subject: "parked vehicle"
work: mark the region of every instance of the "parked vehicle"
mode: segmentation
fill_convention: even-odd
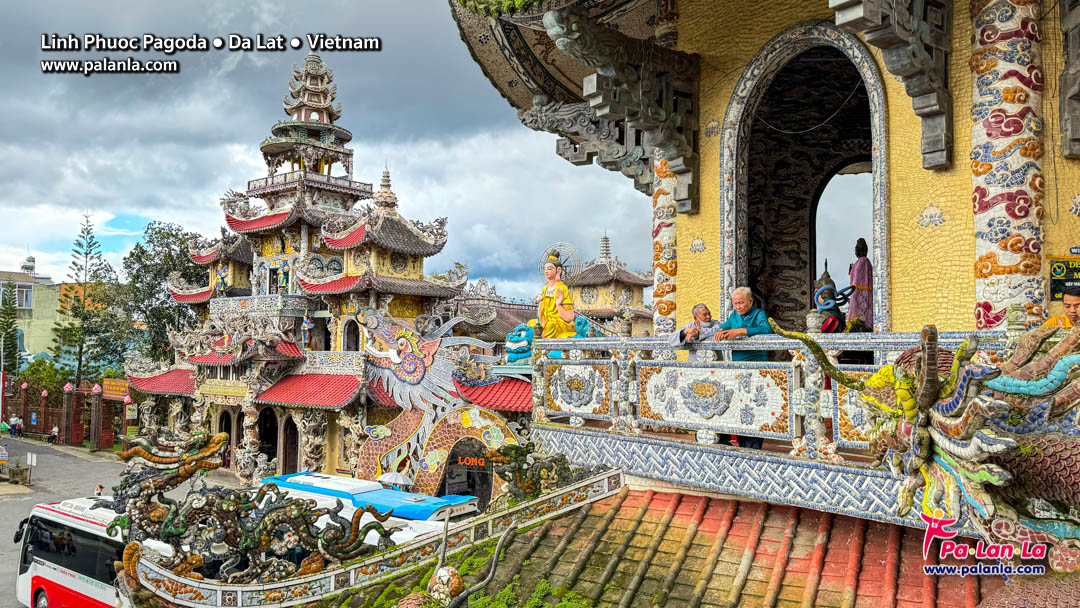
[[[263,484],[271,482],[295,495],[317,500],[320,507],[334,505],[334,499],[341,499],[346,506],[343,515],[370,504],[382,513],[392,509],[394,518],[422,521],[441,521],[448,514],[452,517],[473,513],[478,510],[478,498],[473,496],[451,495],[436,497],[387,488],[379,482],[310,472],[269,477],[262,480]]]
[[[69,499],[61,502],[35,505],[27,518],[22,519],[13,541],[21,544],[16,593],[17,600],[22,605],[34,608],[112,608],[118,605],[120,597],[114,585],[116,574],[113,563],[122,559],[124,545],[120,538],[107,536],[105,529],[117,515],[114,511],[102,508],[91,510],[91,506],[102,499],[98,497]]]

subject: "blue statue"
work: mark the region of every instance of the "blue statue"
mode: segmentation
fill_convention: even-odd
[[[507,335],[505,344],[507,353],[507,363],[513,363],[530,357],[534,335],[534,331],[533,327],[527,324],[519,324],[514,330]]]

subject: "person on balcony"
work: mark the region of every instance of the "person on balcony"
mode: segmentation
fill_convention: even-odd
[[[693,320],[682,327],[671,336],[669,343],[674,348],[685,348],[687,344],[706,340],[712,337],[720,328],[720,323],[712,318],[710,309],[703,303],[698,303],[693,307],[691,312]]]
[[[1043,325],[1043,327],[1056,326],[1067,328],[1072,328],[1077,326],[1080,321],[1080,293],[1080,287],[1068,287],[1064,289],[1062,299],[1064,314],[1049,318]]]
[[[868,247],[866,241],[862,238],[858,238],[855,248],[856,261],[849,266],[849,284],[855,288],[848,301],[848,311],[847,318],[852,319],[857,318],[861,320],[868,331],[872,331],[873,321],[873,270],[872,265],[867,257]]]
[[[732,294],[733,311],[715,334],[714,339],[719,341],[772,333],[766,312],[753,306],[752,292],[749,287],[737,287]],[[731,361],[768,361],[767,350],[732,350]],[[736,446],[757,449],[762,447],[762,438],[745,436],[732,435],[732,444]]]
[[[753,306],[752,292],[749,287],[739,287],[734,290],[732,297],[733,311],[715,334],[714,339],[718,341],[773,333],[768,322],[768,317],[764,311]],[[768,361],[767,351],[761,350],[732,350],[731,361]]]

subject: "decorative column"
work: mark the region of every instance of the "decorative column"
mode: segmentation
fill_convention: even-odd
[[[91,451],[99,450],[101,442],[101,430],[103,423],[102,392],[101,385],[95,384],[91,391],[91,405],[89,446]]]
[[[24,421],[28,420],[29,412],[29,403],[27,395],[28,383],[23,381],[20,388],[20,410],[19,415]]]
[[[675,317],[676,304],[675,300],[677,268],[676,235],[675,220],[677,212],[677,207],[675,195],[678,179],[675,173],[669,170],[667,159],[661,159],[654,166],[653,192],[652,196],[653,214],[653,276],[654,282],[653,335],[657,337],[670,335],[677,327]]]
[[[57,440],[57,445],[71,445],[74,416],[73,398],[74,386],[69,382],[63,388],[63,398],[62,417]],[[43,418],[46,408],[46,402],[48,394],[48,390],[43,390],[41,396],[41,409]]]
[[[244,415],[243,422],[243,438],[235,458],[236,465],[235,470],[237,478],[246,483],[251,482],[256,469],[256,459],[259,449],[260,443],[257,424],[259,413],[252,400],[248,399],[241,403],[241,411]]]
[[[292,417],[298,428],[300,456],[300,470],[320,472],[325,468],[327,417],[325,410],[304,409],[298,412],[293,412]]]
[[[1042,226],[1044,187],[1042,166],[1043,146],[1042,94],[1044,89],[1039,18],[1042,13],[1041,0],[972,0],[969,6],[974,27],[973,52],[969,64],[973,72],[973,95],[970,115],[973,122],[971,156],[975,242],[976,329],[1002,328],[1009,305],[1023,306],[1029,324],[1043,319],[1046,287],[1042,272]]]

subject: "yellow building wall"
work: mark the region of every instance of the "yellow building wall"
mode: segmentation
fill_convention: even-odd
[[[324,464],[324,468],[323,472],[327,474],[337,474],[337,469],[340,468],[344,469],[349,468],[341,461],[341,447],[340,445],[342,432],[338,423],[336,413],[328,413],[325,442],[326,441]]]
[[[572,286],[568,288],[572,299],[576,308],[587,309],[614,308],[620,292],[627,290],[631,290],[631,307],[643,307],[643,288],[639,287],[629,286],[620,282],[610,282],[603,285],[592,286],[597,290],[597,297],[595,302],[586,304],[580,295],[585,286]]]
[[[826,2],[809,2],[805,0],[777,0],[766,3],[753,0],[727,0],[721,11],[715,2],[707,0],[691,0],[679,3],[678,49],[701,56],[699,95],[699,167],[695,176],[698,186],[700,211],[695,214],[678,214],[676,221],[677,240],[676,323],[678,327],[691,320],[690,310],[697,302],[705,302],[712,310],[720,310],[725,295],[721,293],[720,278],[721,225],[720,190],[721,134],[707,135],[707,127],[711,121],[722,124],[727,105],[744,69],[760,48],[778,33],[804,21],[830,19],[832,14]],[[704,251],[690,252],[690,244],[700,238],[705,244]]]
[[[869,46],[882,77],[886,103],[886,174],[888,193],[891,330],[918,331],[924,324],[936,324],[941,330],[975,330],[974,223],[971,205],[972,180],[969,158],[972,128],[969,111],[972,102],[971,43],[974,27],[966,5],[954,5],[952,47],[949,70],[949,88],[953,98],[953,144],[951,169],[933,171],[922,169],[920,147],[921,124],[899,79],[885,70],[880,51]],[[708,131],[709,124],[721,125],[732,91],[753,55],[776,34],[801,22],[819,19],[834,21],[826,2],[783,0],[765,4],[747,0],[729,0],[721,12],[708,0],[680,2],[679,49],[701,55],[700,144],[699,190],[700,213],[677,216],[678,243],[677,324],[690,320],[690,308],[699,301],[714,307],[722,304],[716,269],[720,266],[720,186],[721,134]],[[1080,161],[1062,158],[1057,82],[1064,64],[1058,10],[1047,10],[1043,22],[1042,59],[1046,74],[1043,110],[1046,155],[1043,160],[1046,189],[1044,224],[1044,255],[1068,255],[1069,248],[1080,244],[1080,220],[1069,210],[1080,190]],[[920,214],[931,205],[940,208],[944,224],[920,226]],[[707,247],[703,252],[691,253],[690,244],[700,237]],[[1049,305],[1049,315],[1061,314],[1060,302]],[[732,14],[742,15],[736,28],[731,26]]]
[[[365,245],[360,247],[349,249],[344,253],[344,262],[345,274],[349,276],[357,276],[369,271],[372,267],[372,253],[370,247]]]
[[[376,274],[384,276],[388,276],[401,278],[424,279],[423,257],[404,254],[397,254],[398,255],[405,255],[407,261],[403,271],[395,270],[391,263],[391,259],[395,254],[392,252],[383,248],[375,246],[373,247],[372,260],[373,268]]]
[[[1080,194],[1080,160],[1070,160],[1061,156],[1061,139],[1059,109],[1059,77],[1063,68],[1062,38],[1059,19],[1060,14],[1057,9],[1048,10],[1044,9],[1046,13],[1041,25],[1043,35],[1042,56],[1046,77],[1043,110],[1046,157],[1043,163],[1046,188],[1044,203],[1044,230],[1045,234],[1044,253],[1049,256],[1068,256],[1070,247],[1080,246],[1080,218],[1071,211],[1074,198]],[[1063,315],[1061,301],[1049,303],[1049,315]],[[1048,266],[1044,264],[1044,271],[1048,273]]]
[[[388,313],[397,319],[414,319],[423,313],[423,302],[421,298],[416,296],[402,295],[398,294],[393,297],[388,306]]]

